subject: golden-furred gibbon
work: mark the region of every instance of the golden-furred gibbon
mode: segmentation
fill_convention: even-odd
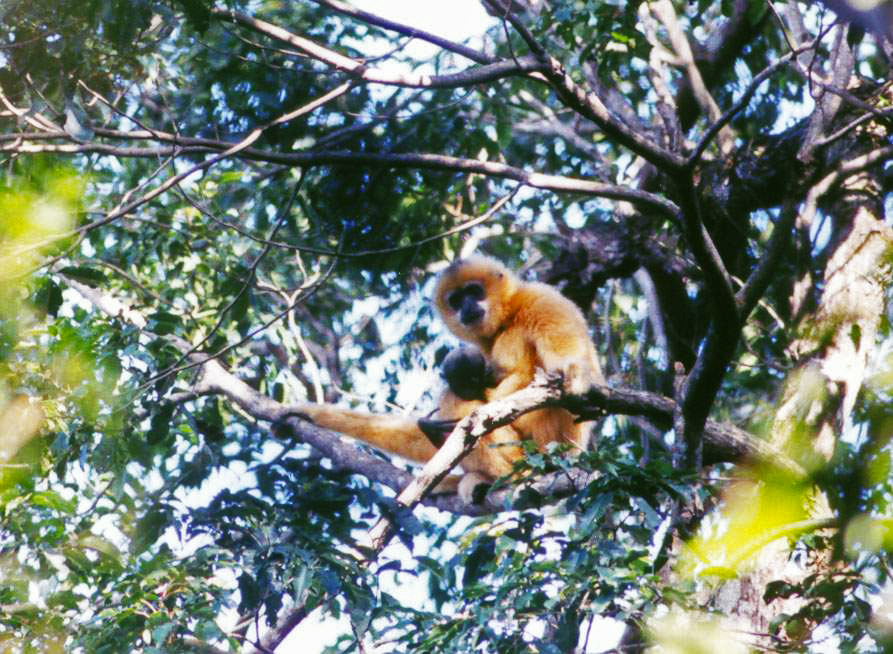
[[[604,383],[600,368],[584,317],[577,307],[550,285],[523,281],[496,260],[481,255],[455,261],[439,276],[433,301],[448,330],[475,348],[464,347],[451,353],[444,362],[444,374],[450,388],[441,397],[436,420],[417,420],[406,416],[370,414],[325,404],[302,404],[289,407],[289,413],[299,413],[319,425],[356,438],[381,449],[421,463],[431,458],[439,445],[438,426],[449,425],[489,401],[500,399],[531,384],[538,367],[549,373],[562,373],[566,389],[573,393],[585,392],[592,383]],[[460,464],[465,474],[457,486],[461,497],[469,501],[476,486],[512,472],[514,462],[523,457],[522,441],[531,440],[541,449],[554,442],[586,447],[590,423],[576,423],[574,415],[564,409],[551,407],[530,412],[482,437]],[[455,479],[441,486],[441,490],[455,488]]]

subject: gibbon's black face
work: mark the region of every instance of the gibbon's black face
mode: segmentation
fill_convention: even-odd
[[[447,297],[447,302],[449,306],[457,315],[461,324],[470,327],[480,322],[485,315],[485,309],[482,305],[485,295],[483,284],[476,282],[470,282],[452,291]]]

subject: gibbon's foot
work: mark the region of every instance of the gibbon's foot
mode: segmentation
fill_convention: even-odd
[[[298,410],[291,410],[287,409],[282,411],[271,424],[273,432],[275,433],[285,427],[285,423],[289,418],[296,417],[302,420],[313,423],[314,422],[311,417],[302,411]]]
[[[491,485],[490,480],[477,473],[471,472],[464,474],[458,484],[457,493],[462,500],[467,504],[482,504]]]
[[[440,448],[453,430],[458,422],[458,420],[439,420],[427,418],[421,418],[417,421],[419,428],[428,439],[435,447]]]

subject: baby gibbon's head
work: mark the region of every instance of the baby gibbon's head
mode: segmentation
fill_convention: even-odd
[[[460,339],[479,344],[495,335],[507,320],[511,310],[510,301],[515,292],[518,281],[514,274],[498,261],[484,256],[472,256],[452,263],[440,276],[435,291],[435,304],[447,327]]]

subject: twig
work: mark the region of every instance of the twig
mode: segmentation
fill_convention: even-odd
[[[762,83],[778,69],[799,53],[814,47],[815,41],[790,52],[784,55],[756,75],[738,101],[707,129],[686,162],[686,167],[693,169],[697,166],[706,148],[719,131],[735,117],[750,101]]]
[[[495,59],[486,54],[464,45],[450,41],[446,39],[417,28],[405,25],[359,9],[338,0],[311,0],[318,4],[328,7],[338,12],[387,30],[396,32],[405,36],[426,41],[454,53],[481,64],[493,63]]]
[[[289,45],[307,56],[365,82],[399,86],[425,88],[453,88],[480,84],[511,76],[515,76],[540,71],[543,65],[533,56],[484,64],[456,73],[441,75],[432,75],[420,73],[397,73],[370,67],[365,63],[353,59],[273,24],[235,11],[218,9],[211,12],[222,18]]]
[[[351,83],[343,83],[331,91],[316,99],[292,111],[286,113],[261,126],[255,128],[244,138],[221,153],[193,166],[189,169],[170,178],[160,185],[141,197],[110,213],[103,218],[78,228],[78,232],[87,231],[106,224],[144,204],[198,171],[206,169],[227,158],[233,156],[246,149],[260,137],[265,131],[271,127],[285,123],[313,111],[324,104],[342,95],[351,88]]]
[[[498,200],[482,214],[442,232],[405,245],[377,249],[348,252],[337,252],[331,249],[273,241],[258,237],[238,225],[224,221],[216,217],[208,209],[184,194],[187,201],[199,211],[219,225],[233,230],[253,241],[296,252],[304,252],[326,256],[337,256],[341,258],[360,258],[375,255],[391,254],[416,249],[421,246],[470,229],[488,220],[519,192],[523,185],[517,185],[508,193]]]

